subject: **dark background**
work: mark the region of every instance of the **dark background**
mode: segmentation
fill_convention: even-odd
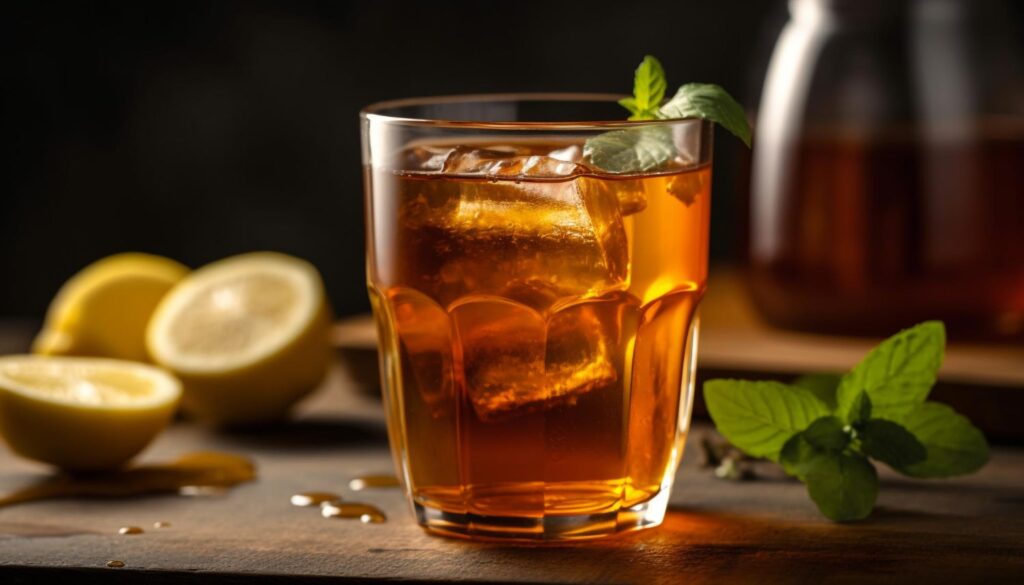
[[[668,73],[670,90],[687,81],[716,82],[731,90],[751,111],[768,52],[784,12],[780,1],[548,2],[86,2],[70,4],[27,2],[6,6],[0,32],[4,45],[3,87],[4,183],[0,222],[0,316],[39,318],[59,284],[87,263],[111,253],[135,250],[167,255],[194,267],[239,252],[269,248],[305,257],[321,269],[338,315],[365,311],[361,177],[357,115],[361,107],[377,100],[420,95],[514,91],[573,91],[630,92],[632,70],[646,52],[660,57]],[[716,148],[712,256],[719,260],[733,258],[737,250],[738,196],[743,184],[740,143],[720,131]]]

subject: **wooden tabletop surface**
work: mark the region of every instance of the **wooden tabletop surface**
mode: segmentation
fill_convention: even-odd
[[[34,583],[43,578],[75,578],[75,582],[220,583],[389,580],[416,582],[645,583],[855,583],[869,579],[875,582],[1024,582],[1024,449],[995,448],[991,463],[976,476],[943,482],[910,481],[884,472],[878,508],[868,521],[851,525],[834,525],[819,516],[800,485],[765,467],[764,479],[742,482],[720,480],[700,465],[695,441],[711,429],[696,427],[675,488],[667,521],[660,528],[585,544],[529,546],[472,543],[429,536],[416,526],[400,492],[393,489],[353,494],[346,489],[348,479],[360,473],[391,470],[380,403],[336,369],[325,388],[305,403],[292,423],[249,433],[220,434],[181,421],[173,426],[142,457],[148,461],[168,460],[195,450],[220,450],[250,456],[259,468],[259,478],[224,495],[200,497],[159,496],[120,500],[63,500],[0,508],[0,583]],[[381,506],[390,519],[386,524],[365,525],[355,521],[322,519],[315,510],[290,506],[290,495],[309,490],[330,490]],[[47,470],[0,449],[0,491],[7,492],[39,480]],[[118,529],[129,524],[146,528],[144,535],[118,535]],[[109,560],[123,560],[124,568],[107,568]],[[150,528],[160,521],[172,524],[167,529]]]

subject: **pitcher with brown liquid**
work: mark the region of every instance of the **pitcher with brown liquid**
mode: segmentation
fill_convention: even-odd
[[[789,21],[778,38],[767,74],[758,117],[751,186],[750,255],[751,292],[761,313],[775,325],[823,332],[881,334],[927,319],[943,319],[954,334],[1001,339],[1024,338],[1024,60],[1021,56],[1020,6],[993,0],[791,0]]]

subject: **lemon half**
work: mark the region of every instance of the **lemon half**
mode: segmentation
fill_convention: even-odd
[[[325,375],[330,359],[328,336],[330,318],[322,281],[316,269],[304,260],[277,253],[261,252],[241,255],[214,262],[191,273],[166,295],[155,311],[147,331],[147,347],[154,361],[175,373],[184,384],[183,409],[200,419],[224,425],[255,423],[280,418],[292,404],[316,387]]]
[[[181,385],[175,378],[159,368],[133,362],[99,358],[29,356],[0,356],[0,432],[14,451],[25,457],[52,464],[66,470],[98,470],[116,468],[141,451],[167,424],[173,415],[181,394]]]
[[[33,345],[33,352],[48,355],[70,355],[107,357],[147,362],[145,346],[145,330],[151,314],[165,293],[188,272],[188,268],[168,258],[140,253],[125,253],[107,257],[91,264],[68,280],[51,303],[42,332],[37,337]]]

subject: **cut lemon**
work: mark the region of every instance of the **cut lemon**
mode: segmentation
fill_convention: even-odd
[[[329,312],[321,278],[315,268],[303,260],[281,254],[260,252],[225,259],[195,270],[166,295],[157,308],[147,330],[147,347],[154,361],[175,373],[184,384],[183,409],[198,418],[217,424],[248,424],[280,418],[292,404],[316,387],[324,377],[331,357],[328,341]]]
[[[115,468],[126,462],[143,449],[166,425],[173,415],[181,393],[181,385],[175,378],[159,368],[133,362],[98,358],[28,356],[0,356],[0,432],[14,451],[28,458],[48,463],[67,470],[98,470]]]
[[[90,265],[71,278],[60,290],[49,308],[44,327],[33,344],[33,352],[48,355],[72,355],[106,357],[142,361],[146,361],[145,330],[151,314],[163,295],[189,271],[185,266],[164,257],[138,253],[124,253],[104,258]]]

